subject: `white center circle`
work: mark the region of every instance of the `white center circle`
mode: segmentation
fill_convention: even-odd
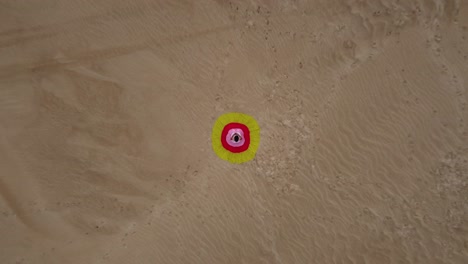
[[[226,136],[226,141],[230,146],[235,147],[239,147],[243,145],[244,145],[245,141],[244,137],[244,133],[242,129],[236,128],[234,128],[229,130]]]

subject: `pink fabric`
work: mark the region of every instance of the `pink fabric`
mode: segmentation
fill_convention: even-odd
[[[235,147],[239,147],[243,145],[244,145],[245,141],[244,134],[243,130],[238,128],[234,128],[229,130],[226,136],[226,141],[230,146]],[[237,142],[235,142],[234,137],[237,134],[240,138],[241,139]]]

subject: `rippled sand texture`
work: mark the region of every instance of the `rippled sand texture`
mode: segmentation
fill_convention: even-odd
[[[391,1],[376,0],[258,1],[163,1],[137,0],[21,1],[0,1],[0,263],[123,263],[211,263],[468,263],[468,2],[447,0]],[[255,116],[261,128],[261,143],[255,160],[239,166],[219,159],[211,149],[210,136],[213,123],[220,114],[236,110]]]

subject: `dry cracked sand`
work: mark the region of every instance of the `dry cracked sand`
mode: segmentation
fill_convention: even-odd
[[[276,1],[98,0],[26,1],[2,0],[0,6],[0,263],[23,263],[136,263],[218,263],[468,263],[468,0],[354,0]],[[210,132],[217,117],[225,112],[242,112],[254,116],[261,128],[261,144],[254,160],[237,166],[219,159],[211,149]]]

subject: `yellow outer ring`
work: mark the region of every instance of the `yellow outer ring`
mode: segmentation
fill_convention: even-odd
[[[260,142],[260,128],[254,118],[248,115],[241,113],[227,113],[220,116],[216,121],[213,127],[212,134],[212,146],[214,151],[221,159],[237,164],[243,163],[251,160],[254,158]],[[248,149],[243,152],[239,153],[233,153],[225,149],[222,144],[221,139],[221,135],[223,130],[226,125],[233,122],[237,123],[241,123],[247,126],[249,130],[250,134],[250,144]]]

